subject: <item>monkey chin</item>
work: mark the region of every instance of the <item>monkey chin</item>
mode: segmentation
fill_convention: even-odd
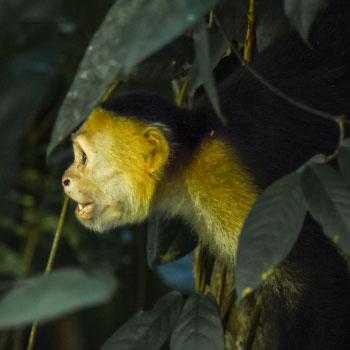
[[[107,205],[103,206],[92,204],[93,205],[84,207],[85,210],[79,210],[79,207],[75,210],[75,214],[78,220],[82,225],[88,229],[98,233],[103,233],[110,230],[132,224],[137,224],[142,222],[146,219],[147,215],[146,213],[142,213],[136,212],[128,211],[122,206],[115,206]]]
[[[108,205],[102,206],[95,203],[89,203],[82,206],[78,204],[76,209],[75,214],[78,220],[82,225],[90,230],[100,233],[104,232],[123,225],[122,221],[122,211],[118,208],[114,208]]]

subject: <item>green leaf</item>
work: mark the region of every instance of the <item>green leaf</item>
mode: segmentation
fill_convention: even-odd
[[[83,122],[114,81],[125,78],[137,64],[170,42],[186,30],[192,27],[196,22],[200,18],[214,6],[220,0],[183,0],[179,1],[163,0],[118,0],[108,13],[100,28],[95,34],[81,63],[73,83],[64,101],[54,128],[48,150],[48,154],[76,128]]]
[[[350,253],[350,192],[340,174],[335,170],[326,164],[318,163],[314,161],[309,161],[302,172],[302,189],[310,212],[314,219],[320,223],[325,234],[339,245],[346,253]]]
[[[342,142],[339,149],[337,158],[339,167],[344,178],[345,182],[350,189],[350,138],[343,140]]]
[[[292,26],[297,30],[303,39],[307,42],[309,33],[312,25],[319,11],[323,8],[328,4],[328,0],[284,0],[284,7],[286,16],[288,17],[290,21]]]
[[[156,264],[164,264],[178,259],[189,253],[197,246],[198,242],[197,236],[193,234],[190,228],[180,219],[165,220],[164,217],[156,215],[151,217],[148,220],[147,245],[147,259],[149,267],[153,269]]]
[[[118,330],[112,335],[102,347],[101,350],[112,350],[116,349],[121,350],[140,350],[149,349],[156,350],[160,348],[169,336],[173,329],[180,314],[183,303],[183,299],[180,293],[176,292],[171,292],[160,299],[151,311],[141,311],[136,314],[129,320]]]
[[[40,275],[19,281],[16,286],[0,298],[0,329],[24,326],[34,322],[43,322],[73,311],[102,303],[110,299],[114,292],[116,287],[115,280],[110,276],[92,276],[80,269],[72,268],[54,271],[47,275]]]
[[[153,87],[156,82],[165,81],[169,86],[169,81],[177,79],[185,75],[187,72],[194,58],[193,40],[187,36],[183,35],[177,39],[156,52],[136,66],[128,77],[128,82],[143,83],[141,84],[150,83]]]
[[[224,350],[224,335],[217,304],[213,297],[210,295],[201,295],[197,294],[189,298],[184,306],[174,331],[170,340],[170,350]]]
[[[266,0],[262,1],[256,1],[256,34],[257,46],[259,53],[265,49],[275,42],[284,35],[289,32],[291,28],[288,20],[284,13],[283,2],[279,0]]]
[[[196,26],[193,34],[194,44],[195,44],[196,60],[198,63],[198,67],[200,75],[203,81],[206,92],[215,112],[223,123],[227,122],[221,112],[219,99],[214,79],[212,72],[209,45],[207,31],[207,27],[206,22],[202,19]]]
[[[296,241],[303,224],[306,212],[306,206],[304,202],[300,186],[299,173],[295,172],[280,179],[268,187],[258,199],[254,205],[251,212],[246,220],[240,236],[237,254],[237,261],[235,277],[235,283],[237,291],[238,300],[248,292],[258,287],[262,280],[266,279],[273,268],[285,259]]]
[[[123,64],[120,55],[125,54],[125,50],[119,53],[118,49],[121,44],[121,38],[120,34],[123,28],[128,26],[130,20],[143,6],[147,0],[118,0],[110,10],[107,15],[104,21],[93,37],[81,62],[78,71],[62,105],[51,136],[51,140],[46,154],[50,155],[54,148],[60,143],[87,118],[91,111],[108,89],[121,73]]]
[[[215,14],[228,37],[230,39],[240,43],[244,43],[247,27],[247,16],[249,3],[245,0],[232,1],[231,0],[220,2],[215,9]],[[210,71],[213,71],[220,61],[227,53],[230,46],[227,42],[226,38],[224,38],[221,32],[216,26],[212,26],[208,32],[210,64]],[[199,71],[198,62],[197,58],[193,63],[193,64],[188,75],[189,83],[189,94],[194,95],[196,89],[203,84],[203,78]]]

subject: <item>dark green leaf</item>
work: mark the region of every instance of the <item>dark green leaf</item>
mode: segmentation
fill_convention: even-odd
[[[350,253],[350,193],[343,179],[339,173],[328,165],[324,163],[318,163],[314,161],[310,161],[304,168],[302,172],[302,185],[303,193],[307,203],[310,212],[314,219],[319,222],[322,226],[324,233],[339,245],[345,252]]]
[[[169,81],[177,79],[185,75],[187,72],[194,57],[194,52],[192,39],[183,35],[171,43],[165,46],[161,49],[135,67],[132,72],[128,77],[128,82],[143,83],[141,84],[149,83],[154,86],[155,82],[164,81],[169,85]]]
[[[63,104],[54,128],[48,150],[48,154],[74,130],[78,125],[82,123],[107,90],[115,80],[119,80],[128,75],[135,66],[147,57],[158,50],[195,24],[197,20],[213,7],[220,0],[185,0],[179,1],[155,0],[151,1],[139,0],[118,0],[109,12],[104,22],[94,36],[82,61],[72,86]]]
[[[0,300],[0,329],[23,326],[35,322],[43,322],[79,309],[84,308],[105,302],[111,297],[116,287],[114,279],[110,276],[95,276],[89,275],[82,270],[70,268],[72,269],[57,270],[48,275],[40,275],[19,281],[17,285],[3,296]]]
[[[299,33],[304,40],[308,42],[308,37],[310,29],[318,12],[328,4],[328,0],[284,0],[285,15],[290,19],[291,24]]]
[[[212,71],[210,54],[208,38],[207,31],[207,26],[205,21],[201,20],[197,25],[194,31],[193,36],[195,45],[196,57],[196,61],[198,62],[198,66],[199,72],[204,84],[204,87],[211,103],[216,113],[223,123],[225,119],[221,112],[219,99]]]
[[[267,277],[274,267],[278,265],[288,254],[292,248],[297,238],[302,227],[306,212],[306,208],[300,187],[299,173],[295,172],[286,176],[269,186],[257,200],[250,214],[246,220],[241,234],[238,247],[235,280],[237,291],[238,300],[248,292],[254,289]]]
[[[178,320],[177,325],[170,339],[170,350],[224,350],[224,338],[223,329],[220,318],[218,307],[214,298],[210,295],[201,295],[197,294],[188,299],[184,307]]]
[[[350,138],[348,138],[341,143],[339,150],[337,160],[338,158],[338,161],[339,167],[347,185],[350,189]]]
[[[56,146],[60,143],[87,118],[93,108],[100,100],[107,90],[120,74],[123,65],[123,61],[119,56],[126,55],[125,50],[119,51],[121,44],[121,38],[120,34],[123,28],[128,26],[130,20],[143,6],[146,0],[118,0],[110,10],[101,26],[95,34],[90,43],[76,75],[72,85],[65,99],[61,108],[53,130],[47,152],[48,156]],[[129,28],[131,34],[133,30]]]
[[[215,9],[215,15],[219,20],[221,25],[230,38],[239,43],[244,45],[246,35],[247,27],[247,17],[249,6],[249,1],[243,0],[227,0],[219,3]],[[212,41],[209,42],[212,43]]]
[[[259,53],[265,49],[275,42],[285,34],[290,31],[290,25],[288,20],[284,13],[283,3],[279,0],[266,0],[262,1],[256,1],[256,34],[257,46]]]
[[[180,314],[183,303],[183,299],[180,293],[176,292],[171,292],[160,299],[152,310],[145,312],[141,311],[135,315],[129,320],[107,340],[100,350],[112,350],[116,349],[121,350],[142,350],[149,349],[156,350],[160,348],[169,336],[173,329]]]
[[[215,9],[215,14],[229,39],[232,39],[240,43],[244,43],[247,27],[248,1],[244,0],[232,1],[221,1]],[[216,25],[212,26],[208,32],[210,63],[210,69],[212,72],[227,52],[229,48],[229,45]],[[198,60],[195,60],[188,75],[189,83],[189,94],[193,95],[196,89],[203,84],[203,78],[199,71]]]
[[[147,258],[148,264],[151,269],[157,264],[164,264],[178,259],[191,252],[198,244],[197,236],[193,234],[190,228],[180,219],[165,220],[162,216],[155,215],[148,219],[147,248]]]

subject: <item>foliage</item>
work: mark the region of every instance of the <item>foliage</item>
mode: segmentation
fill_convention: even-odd
[[[243,47],[246,31],[247,1],[184,0],[180,1],[160,0],[102,1],[100,7],[94,2],[81,2],[82,15],[65,2],[51,1],[49,6],[46,2],[35,0],[28,6],[21,0],[19,5],[2,9],[0,15],[8,32],[0,35],[0,48],[6,53],[1,71],[4,77],[0,92],[1,132],[1,152],[2,164],[0,188],[1,196],[8,199],[2,202],[0,224],[5,237],[0,249],[1,274],[17,280],[0,300],[0,326],[4,328],[22,325],[32,321],[45,321],[109,299],[114,290],[114,279],[109,277],[101,279],[77,269],[58,271],[48,276],[21,278],[30,272],[39,270],[47,253],[48,233],[54,230],[60,198],[56,185],[59,176],[51,174],[43,167],[46,138],[62,98],[75,74],[75,78],[59,112],[47,150],[49,158],[59,173],[70,157],[63,144],[72,131],[82,123],[96,104],[114,83],[118,82],[117,92],[134,88],[146,87],[170,96],[175,92],[179,96],[185,83],[189,85],[186,98],[190,101],[194,94],[206,92],[218,115],[222,120],[215,84],[221,80],[220,75],[230,50],[229,38],[238,50]],[[243,228],[238,251],[235,282],[239,298],[256,288],[289,253],[297,238],[307,210],[321,224],[324,230],[345,252],[350,253],[349,219],[350,177],[350,140],[343,140],[337,154],[339,169],[331,168],[325,155],[314,158],[293,173],[271,185],[258,199]],[[139,312],[114,333],[102,348],[138,349],[145,348],[159,349],[165,346],[175,349],[224,348],[223,332],[216,303],[209,295],[194,295],[186,298],[173,292],[162,297],[150,311]],[[126,310],[118,319],[111,317],[101,326],[103,335],[90,348],[96,348],[113,328],[125,321],[135,307],[149,306],[155,300],[138,293],[147,289],[143,280],[129,284],[124,261],[133,260],[129,267],[133,273],[151,273],[138,267],[147,261],[139,252],[146,247],[139,235],[143,229],[131,231],[132,243],[122,236],[98,238],[88,234],[83,240],[75,223],[68,217],[63,252],[66,257],[60,265],[79,264],[96,272],[107,271],[116,273],[133,292],[132,296],[120,286],[119,295],[126,292],[125,303],[121,302],[117,306]],[[271,0],[257,4],[256,19],[257,50],[264,50],[294,26],[306,42],[312,24],[319,10],[326,4],[325,0]],[[197,243],[187,228],[178,223],[164,223],[153,217],[148,224],[147,260],[150,266],[175,260],[191,252]],[[151,276],[159,292],[152,295],[162,294],[166,288]],[[227,33],[225,38],[213,21],[214,17]],[[75,70],[86,46],[86,52],[76,74]],[[6,35],[14,40],[16,47],[10,47]],[[27,243],[24,253],[20,249],[22,240]],[[7,17],[16,18],[15,22],[4,21]],[[230,54],[231,65],[238,61]],[[97,31],[97,25],[105,14],[105,18]],[[22,40],[15,40],[19,32]],[[20,179],[12,175],[21,173]],[[52,39],[57,42],[52,49]]]

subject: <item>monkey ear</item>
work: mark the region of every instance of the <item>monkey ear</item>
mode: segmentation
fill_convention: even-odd
[[[155,127],[150,127],[145,130],[144,135],[148,143],[146,160],[147,164],[147,170],[149,174],[154,175],[161,173],[163,166],[167,163],[169,155],[170,150],[169,143],[167,139],[164,135],[162,131]]]

